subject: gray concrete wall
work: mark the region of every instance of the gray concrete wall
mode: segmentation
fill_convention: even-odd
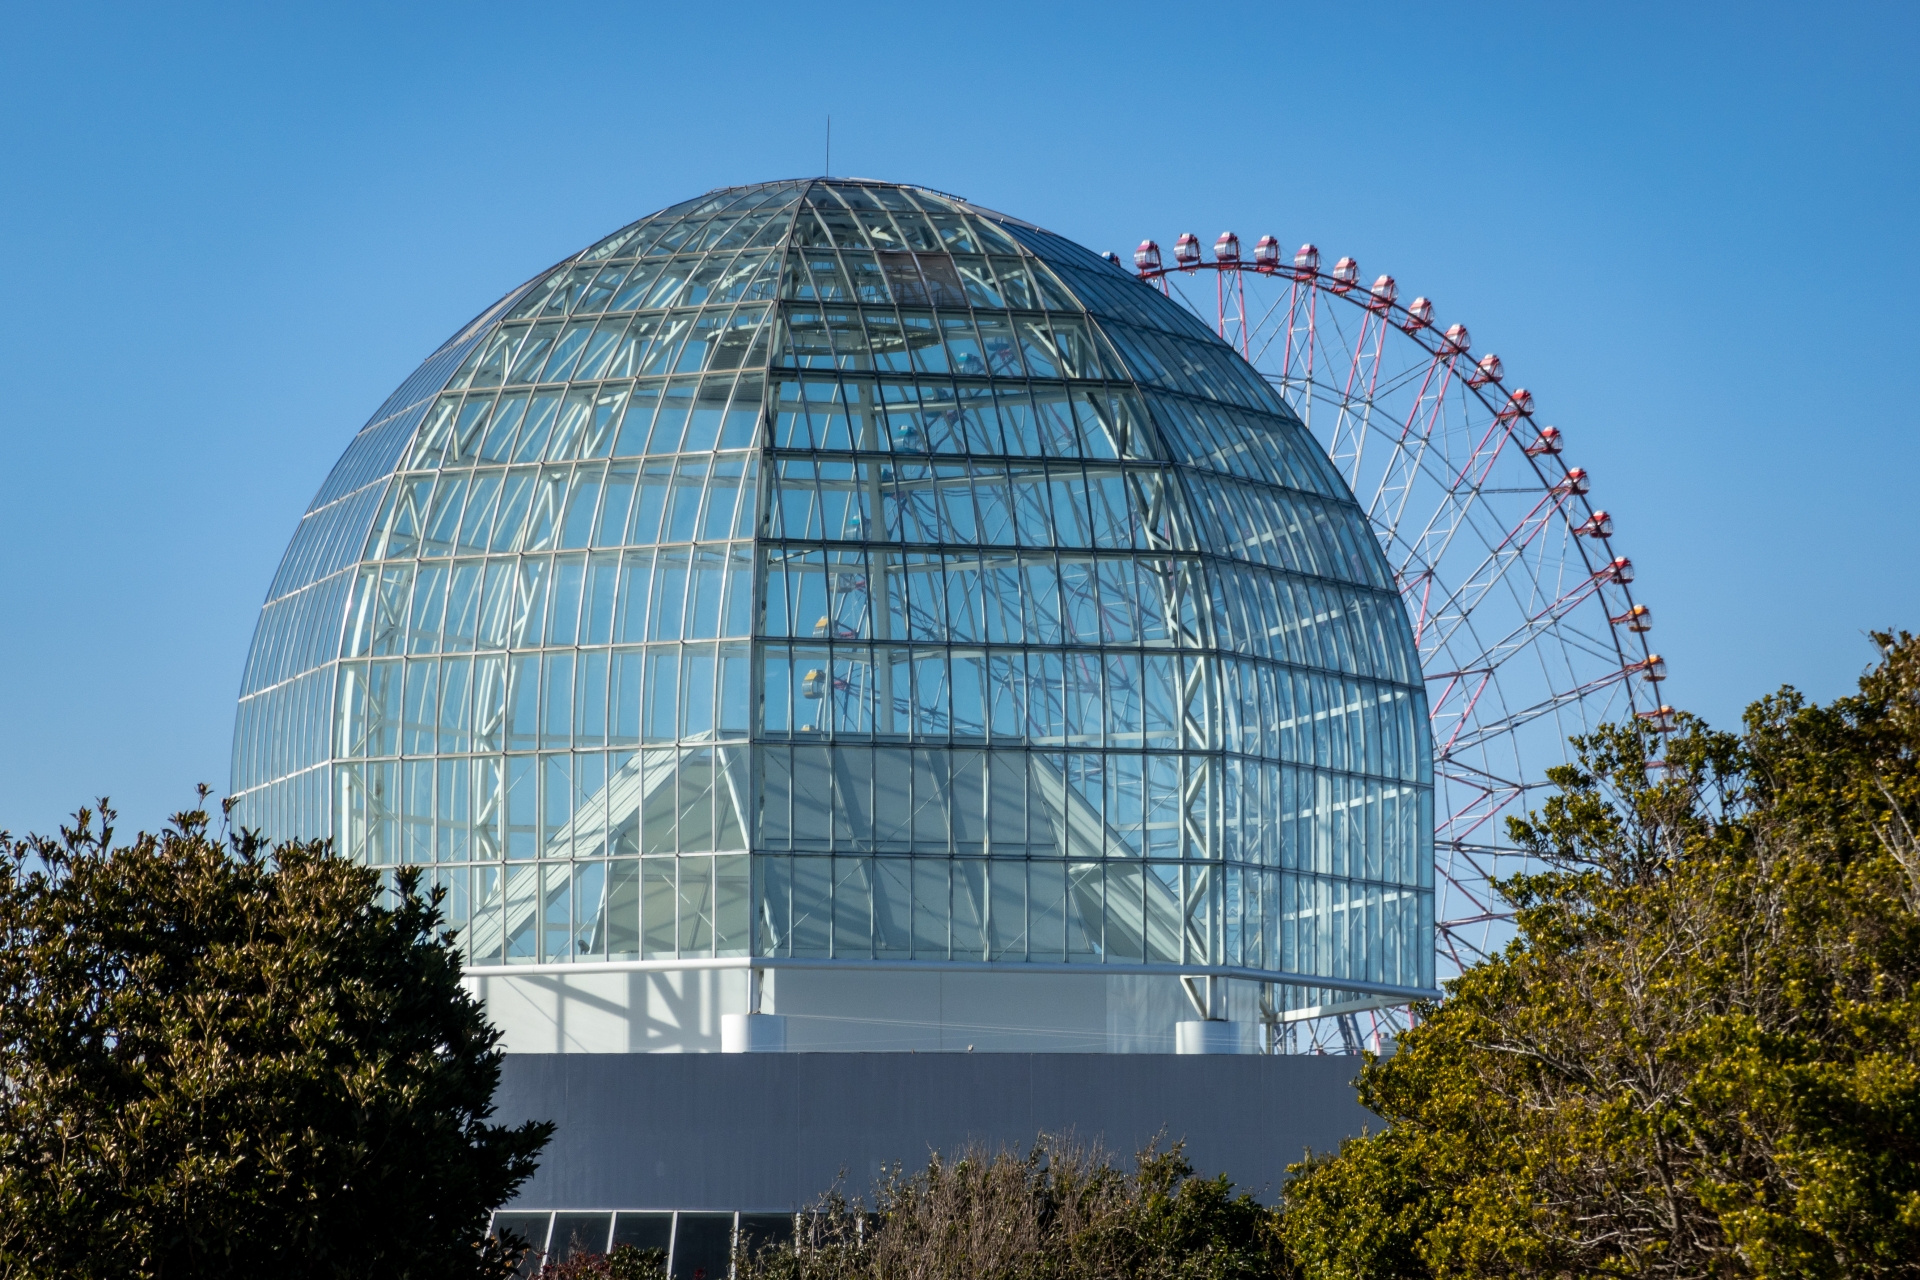
[[[1070,1133],[1128,1157],[1159,1133],[1186,1140],[1188,1158],[1202,1174],[1227,1173],[1237,1186],[1271,1201],[1286,1171],[1308,1148],[1322,1152],[1379,1121],[1358,1105],[1351,1086],[1361,1061],[1351,1057],[954,1053],[631,1054],[507,1054],[495,1120],[551,1119],[559,1127],[537,1174],[523,1189],[512,1208],[790,1210],[808,1205],[844,1171],[847,1191],[865,1193],[885,1165],[923,1166],[930,1150],[952,1151],[970,1142],[1025,1151],[1039,1132]]]

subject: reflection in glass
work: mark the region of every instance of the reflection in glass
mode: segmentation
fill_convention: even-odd
[[[1362,516],[1302,426],[1239,358],[1177,307],[1094,255],[1037,229],[918,188],[820,180],[723,191],[628,226],[507,299],[424,365],[359,434],[299,527],[261,616],[235,729],[235,817],[275,835],[332,835],[347,854],[371,864],[430,863],[457,909],[469,962],[484,965],[744,955],[1228,965],[1430,985],[1431,763],[1423,687],[1397,590]]]

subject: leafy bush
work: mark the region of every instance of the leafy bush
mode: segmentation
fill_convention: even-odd
[[[1819,1277],[1920,1275],[1920,683],[1920,641],[1883,634],[1883,660],[1852,697],[1815,707],[1790,690],[1753,705],[1738,736],[1690,722],[1670,742],[1641,727],[1609,728],[1579,742],[1579,764],[1552,772],[1561,792],[1514,831],[1548,869],[1504,886],[1518,910],[1519,938],[1500,956],[1465,973],[1387,1060],[1362,1071],[1361,1098],[1392,1127],[1299,1168],[1285,1195],[1287,1241],[1309,1277],[1585,1275]]]
[[[460,981],[460,965],[433,895],[422,895],[415,870],[400,873],[397,899],[383,907],[378,874],[333,856],[323,844],[284,844],[270,851],[249,835],[226,845],[210,837],[204,811],[180,814],[168,830],[116,846],[106,803],[55,838],[0,839],[0,1264],[5,1277],[451,1277],[509,1273],[516,1259],[485,1237],[489,1211],[528,1177],[552,1127],[487,1124],[500,1066],[498,1037]]]
[[[834,1190],[804,1216],[800,1240],[737,1259],[738,1280],[1036,1280],[1250,1280],[1276,1274],[1283,1262],[1275,1214],[1245,1194],[1235,1196],[1226,1178],[1197,1179],[1179,1147],[1141,1152],[1134,1175],[1123,1174],[1100,1152],[1044,1136],[1026,1157],[971,1148],[950,1161],[934,1156],[925,1170],[909,1175],[896,1167],[878,1188],[871,1213]]]
[[[538,1280],[598,1280],[602,1277],[612,1280],[666,1280],[667,1254],[661,1249],[643,1249],[630,1245],[618,1245],[608,1253],[582,1253],[568,1259],[545,1264],[538,1273]]]

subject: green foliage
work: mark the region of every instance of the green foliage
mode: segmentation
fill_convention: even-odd
[[[1235,1196],[1226,1178],[1198,1179],[1178,1148],[1141,1152],[1136,1173],[1129,1177],[1097,1153],[1044,1137],[1027,1157],[973,1150],[948,1163],[935,1154],[925,1171],[908,1175],[896,1167],[879,1187],[871,1214],[834,1191],[806,1216],[804,1238],[796,1245],[770,1247],[736,1261],[739,1280],[1074,1280],[1253,1280],[1282,1272],[1283,1256],[1275,1214],[1247,1195]]]
[[[1819,1277],[1920,1275],[1920,775],[1920,641],[1880,635],[1884,659],[1852,696],[1820,708],[1789,690],[1753,705],[1738,736],[1686,721],[1658,763],[1659,736],[1638,727],[1609,728],[1578,742],[1581,762],[1551,775],[1561,791],[1514,833],[1548,868],[1503,886],[1518,911],[1519,938],[1500,956],[1465,973],[1387,1060],[1363,1068],[1361,1096],[1392,1128],[1299,1168],[1287,1191],[1286,1241],[1308,1276],[1598,1275]]]
[[[97,817],[85,810],[61,838],[0,841],[0,1276],[450,1277],[504,1274],[514,1261],[484,1238],[487,1214],[530,1174],[551,1127],[488,1125],[499,1068],[498,1035],[460,984],[459,960],[441,926],[437,895],[422,895],[414,871],[401,873],[396,901],[383,907],[377,874],[333,857],[322,844],[285,844],[269,852],[249,836],[227,848],[209,836],[205,812],[179,814],[170,829],[116,847],[105,802]]]
[[[1344,1142],[1338,1156],[1311,1158],[1291,1169],[1283,1231],[1292,1256],[1303,1273],[1319,1280],[1367,1280],[1372,1277],[1425,1277],[1431,1274],[1420,1253],[1421,1241],[1437,1222],[1439,1199],[1428,1193],[1421,1174],[1419,1134],[1409,1126]]]

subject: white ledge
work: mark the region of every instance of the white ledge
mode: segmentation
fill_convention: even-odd
[[[1392,997],[1403,1001],[1441,999],[1440,990],[1235,966],[1158,963],[1112,963],[1012,962],[738,956],[651,960],[597,961],[471,966],[462,971],[471,977],[556,977],[570,974],[758,970],[884,970],[913,972],[1196,977],[1204,976],[1352,992],[1363,995]]]

